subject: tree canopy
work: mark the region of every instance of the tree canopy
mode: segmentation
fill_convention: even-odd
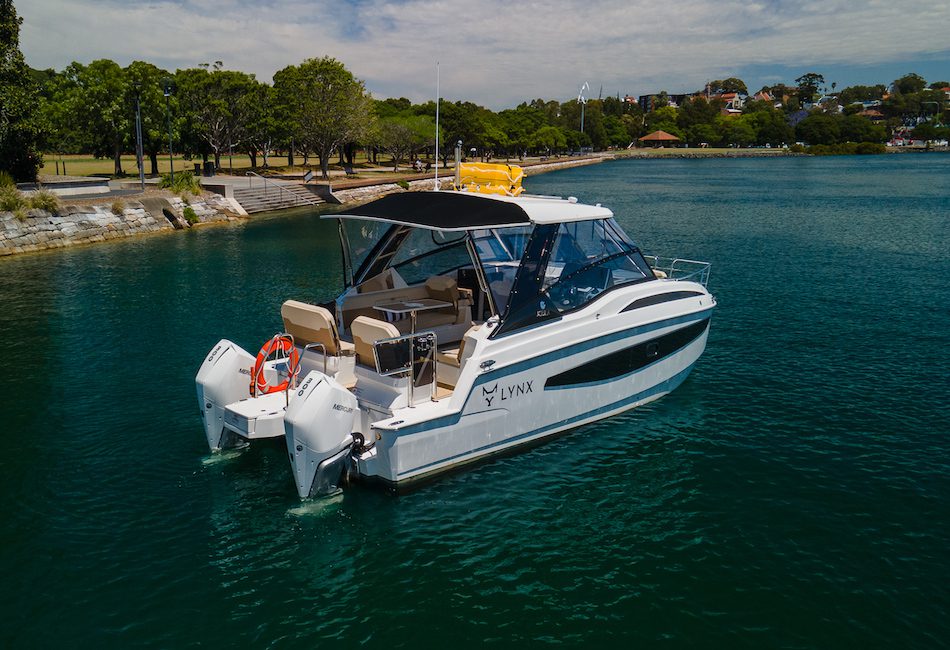
[[[18,181],[34,181],[43,159],[40,152],[44,130],[38,110],[40,98],[37,86],[19,48],[19,30],[22,19],[18,16],[11,0],[0,0],[0,171],[5,171]]]

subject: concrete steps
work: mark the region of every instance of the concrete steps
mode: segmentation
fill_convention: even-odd
[[[250,188],[246,187],[234,187],[234,197],[249,214],[313,205],[318,205],[324,203],[321,199],[307,188],[299,184],[281,184],[279,189],[273,185],[265,186],[258,184]]]

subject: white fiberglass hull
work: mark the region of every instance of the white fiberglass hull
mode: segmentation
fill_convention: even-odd
[[[535,443],[569,429],[623,412],[654,400],[672,391],[685,379],[705,349],[710,315],[715,302],[709,294],[667,306],[659,305],[635,313],[621,311],[631,301],[621,291],[612,300],[556,325],[546,332],[544,327],[487,343],[469,365],[476,369],[467,386],[461,376],[448,414],[425,419],[413,412],[427,411],[434,415],[429,405],[394,412],[393,417],[374,423],[375,448],[357,456],[358,473],[400,487],[519,446]],[[585,340],[580,333],[594,330],[604,334]],[[503,357],[511,357],[511,363],[502,364]],[[493,361],[485,368],[480,367],[485,360]]]

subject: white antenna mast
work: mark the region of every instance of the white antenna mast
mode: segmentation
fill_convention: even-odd
[[[440,152],[439,147],[439,118],[440,96],[440,64],[437,60],[437,91],[436,114],[435,145],[435,184],[434,191],[439,191],[438,169],[439,165],[439,156]]]

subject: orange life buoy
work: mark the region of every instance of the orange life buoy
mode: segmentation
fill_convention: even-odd
[[[285,334],[279,334],[270,339],[260,350],[251,371],[252,379],[250,389],[252,396],[259,394],[267,394],[286,390],[292,380],[300,370],[299,360],[299,354],[290,336]],[[277,353],[276,358],[289,358],[289,373],[287,379],[280,383],[273,386],[269,385],[264,375],[263,366],[270,356]]]

